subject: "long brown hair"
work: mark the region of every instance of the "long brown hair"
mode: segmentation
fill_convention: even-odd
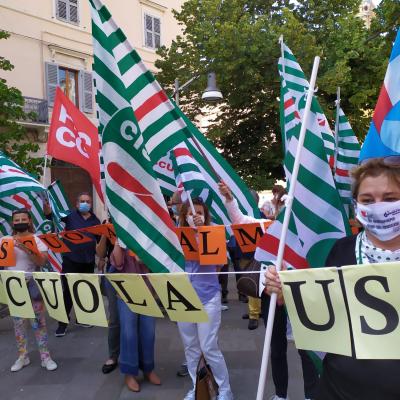
[[[211,221],[211,216],[209,210],[207,206],[201,198],[194,198],[193,200],[192,198],[193,205],[199,205],[203,207],[204,213],[204,219],[205,217],[204,225],[210,225]],[[179,226],[189,226],[186,220],[186,216],[188,212],[190,209],[190,205],[189,201],[187,201],[183,203],[179,213]]]
[[[28,230],[29,232],[34,233],[35,231],[31,214],[29,210],[25,208],[20,208],[22,209],[17,209],[12,212],[11,224],[13,227],[13,219],[15,215],[20,214],[25,214],[27,215],[29,219],[29,223]],[[17,232],[13,229],[12,232],[14,236]]]

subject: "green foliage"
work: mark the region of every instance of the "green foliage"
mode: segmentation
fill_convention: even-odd
[[[38,152],[39,146],[27,140],[26,130],[21,124],[17,122],[25,119],[30,116],[25,114],[23,109],[24,103],[24,99],[21,93],[17,88],[8,86],[5,79],[0,78],[0,150],[15,162],[30,173],[39,174],[42,170],[41,166],[43,162],[43,158],[35,158],[30,156],[30,153]],[[10,61],[0,55],[0,70],[10,71],[14,68]],[[6,32],[0,30],[0,39],[7,39],[10,35]]]
[[[279,78],[276,65],[281,51],[277,40],[281,34],[298,59],[305,72],[309,77],[314,56],[321,55],[321,61],[318,79],[318,96],[328,118],[333,121],[337,85],[341,87],[343,109],[360,138],[365,137],[385,72],[394,36],[394,28],[399,26],[400,3],[387,0],[383,0],[377,10],[377,17],[371,29],[367,30],[357,15],[360,0],[304,0],[293,3],[288,0],[188,0],[175,16],[182,25],[183,33],[167,48],[163,47],[158,51],[161,58],[156,64],[160,71],[158,78],[165,88],[170,89],[176,77],[183,83],[196,74],[202,74],[200,78],[181,94],[181,108],[192,117],[200,114],[205,107],[199,95],[206,85],[206,71],[216,71],[218,84],[224,96],[224,101],[220,106],[218,115],[206,134],[222,152],[224,156],[250,186],[260,190],[269,187],[275,179],[283,177],[279,121]]]

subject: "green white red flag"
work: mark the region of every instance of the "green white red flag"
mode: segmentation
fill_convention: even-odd
[[[300,165],[293,201],[292,209],[286,241],[284,261],[294,268],[322,267],[334,241],[351,233],[345,212],[332,175],[331,169],[326,156],[326,147],[319,126],[317,113],[311,112],[301,156]],[[297,148],[302,116],[297,106],[304,100],[297,101],[288,84],[281,75],[282,92],[285,96],[281,96],[281,121],[282,141],[287,143],[284,161],[284,165],[287,182],[290,183]],[[278,218],[270,227],[260,241],[255,256],[259,261],[272,261],[276,259],[282,228],[284,212],[283,209]]]
[[[337,148],[336,163],[334,177],[336,185],[348,216],[350,216],[352,210],[351,205],[353,200],[352,196],[350,171],[358,165],[358,161],[360,154],[361,147],[355,134],[351,127],[351,126],[342,109],[339,107],[339,115],[337,131]]]
[[[181,124],[178,117],[173,113],[160,87],[149,74],[121,30],[115,23],[105,6],[98,0],[91,0],[93,42],[94,46],[94,72],[100,131],[102,138],[102,149],[106,187],[106,201],[119,240],[130,249],[154,272],[178,272],[184,270],[184,256],[153,169],[152,157],[160,157],[165,150],[165,145],[172,146],[182,141],[180,136]],[[158,108],[163,116],[160,120],[154,120],[148,114],[148,109]]]

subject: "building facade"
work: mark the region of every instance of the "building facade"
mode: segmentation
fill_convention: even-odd
[[[375,3],[371,0],[362,0],[360,5],[359,8],[359,16],[364,22],[366,27],[369,29],[371,25],[371,22],[375,15],[374,11],[376,7]]]
[[[86,116],[96,124],[95,107],[92,78],[93,49],[92,45],[90,8],[88,0],[0,0],[0,12],[1,28],[11,34],[9,39],[0,41],[0,54],[11,61],[15,68],[9,72],[2,72],[2,76],[10,86],[14,86],[20,90],[25,98],[25,111],[34,111],[36,115],[34,120],[20,122],[27,127],[29,140],[36,141],[40,146],[39,156],[44,156],[46,149],[47,137],[56,87],[60,86],[66,94]],[[123,30],[150,70],[155,71],[156,49],[162,45],[169,45],[181,30],[173,16],[172,9],[179,10],[185,0],[103,0],[117,23]],[[50,168],[46,169],[46,185],[57,178],[61,180],[71,200],[81,191],[93,191],[89,176],[79,168],[53,160]],[[102,205],[95,199],[96,210]]]

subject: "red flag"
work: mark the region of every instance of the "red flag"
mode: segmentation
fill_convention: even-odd
[[[47,150],[47,154],[52,156],[60,160],[65,161],[80,167],[88,172],[99,196],[103,202],[103,196],[101,188],[100,177],[99,146],[98,132],[96,126],[81,112],[77,108],[65,95],[59,87],[57,87],[55,101],[53,111],[51,124],[48,137]]]

